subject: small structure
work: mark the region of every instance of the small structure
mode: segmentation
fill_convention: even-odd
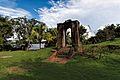
[[[41,44],[41,46],[38,42],[31,43],[29,49],[27,50],[36,50],[40,49],[40,46],[42,47],[41,48],[45,48],[45,46],[46,40],[42,39]],[[9,38],[7,39],[10,43],[11,42],[12,47],[18,49],[16,48],[20,48],[22,46],[18,46],[16,43],[16,41],[20,40],[17,38]]]
[[[41,45],[39,43],[32,43],[29,49],[30,50],[36,50],[40,49],[40,46],[42,47],[41,48],[45,48],[45,44],[46,40],[42,40],[41,43]]]
[[[54,51],[53,49],[53,53],[48,59],[48,61],[52,62],[56,62],[64,64],[68,62],[76,53],[82,52],[80,42],[79,27],[79,23],[80,25],[79,21],[75,20],[77,21],[66,20],[68,21],[66,21],[63,23],[61,23],[57,24],[58,35],[57,36],[57,45],[56,43],[57,47],[57,51],[56,48]],[[68,48],[66,42],[66,33],[67,29],[68,29],[71,28],[71,36],[72,44],[72,48]],[[64,56],[65,51],[66,52],[70,53]],[[62,57],[59,56],[62,55]]]
[[[73,47],[75,52],[79,52],[80,50],[80,46],[81,48],[80,44],[80,40],[79,29],[79,25],[80,25],[79,21],[75,20],[76,21],[68,20],[63,23],[61,23],[57,24],[58,35],[57,38],[57,49],[60,50],[62,48],[66,47],[66,33],[67,29],[71,28],[71,33],[72,47]]]

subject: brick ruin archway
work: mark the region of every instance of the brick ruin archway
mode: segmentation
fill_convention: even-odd
[[[68,62],[72,57],[76,55],[76,53],[81,53],[82,51],[80,40],[79,29],[79,25],[80,25],[79,21],[75,20],[76,21],[68,20],[63,23],[61,23],[57,24],[58,35],[57,36],[57,45],[56,43],[57,47],[57,51],[56,49],[51,51],[54,53],[47,59],[51,62],[56,62],[64,64]],[[71,36],[72,44],[72,48],[67,47],[66,42],[66,33],[67,29],[71,28],[69,29],[71,29]],[[67,54],[63,54],[66,53],[66,50],[69,54],[65,55]],[[62,58],[61,56],[62,54]]]
[[[73,47],[75,52],[78,52],[80,48],[80,40],[79,29],[79,25],[80,25],[79,21],[75,20],[76,21],[68,20],[63,23],[61,23],[57,24],[58,35],[57,38],[57,48],[58,50],[62,48],[66,47],[66,32],[69,27],[71,29],[71,33],[72,47]]]

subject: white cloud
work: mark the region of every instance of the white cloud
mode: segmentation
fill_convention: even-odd
[[[27,11],[23,9],[19,8],[8,8],[0,6],[0,15],[9,16],[13,18],[18,17],[24,17],[25,16],[30,18],[31,17],[32,17],[30,13],[30,12]]]
[[[40,20],[44,22],[49,26],[56,27],[57,25],[57,23],[59,23],[63,22],[68,19],[72,19],[75,20],[75,19],[79,20],[82,24],[86,25],[90,25],[91,26],[93,31],[97,30],[100,26],[105,25],[112,23],[119,23],[120,21],[120,0],[66,0],[66,2],[64,2],[61,0],[56,2],[52,0],[50,3],[52,4],[52,7],[50,8],[40,8],[38,11],[40,18]]]
[[[0,6],[2,6],[7,7],[5,6],[10,7],[14,7],[18,4],[16,4],[16,0],[0,0]]]

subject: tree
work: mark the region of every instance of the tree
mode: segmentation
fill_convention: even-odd
[[[30,36],[32,31],[33,23],[32,25],[31,20],[29,20],[25,17],[19,17],[17,18],[13,18],[12,20],[13,26],[14,34],[16,34],[18,39],[19,39],[16,43],[18,46],[23,47],[21,48],[25,50],[29,48],[30,44]]]
[[[106,40],[113,40],[115,37],[115,30],[116,26],[113,24],[107,26],[102,30],[105,32],[106,36]]]
[[[97,42],[101,42],[106,40],[106,32],[103,30],[98,30],[98,32],[96,34]]]
[[[115,37],[118,38],[120,37],[120,24],[117,24],[115,31]]]
[[[90,40],[93,42],[95,38],[95,43],[100,42],[106,41],[109,40],[113,40],[116,36],[116,34],[119,34],[119,28],[118,30],[114,24],[112,24],[110,25],[105,26],[105,28],[103,30],[99,29],[95,36],[96,37],[92,37],[87,41],[91,41]]]
[[[71,35],[70,37],[70,32],[68,32],[70,31],[66,32],[66,44],[70,44],[68,45],[72,44]]]
[[[27,37],[28,45],[30,45],[30,42],[32,42],[36,40],[38,35],[37,32],[36,33],[34,29],[35,25],[39,22],[33,18],[29,20],[28,19],[27,26]],[[29,48],[29,46],[27,47]]]
[[[45,40],[47,40],[47,43],[49,43],[53,41],[53,37],[51,33],[50,32],[46,32],[44,36]]]
[[[85,28],[82,24],[79,28],[80,40],[83,44],[84,43],[86,35],[83,35],[86,33],[87,29],[85,29]]]
[[[43,23],[38,21],[38,22],[34,27],[34,31],[36,31],[39,35],[38,34],[37,38],[39,42],[40,46],[41,49],[41,44],[42,38],[43,40],[45,35],[46,25]]]
[[[41,47],[41,40],[43,39],[46,27],[47,26],[43,23],[34,19],[28,19],[25,17],[20,17],[12,19],[15,33],[16,33],[19,40],[18,40],[17,44],[25,47],[22,48],[27,49],[29,49],[30,45],[30,43],[34,41],[38,41],[40,44],[40,49]]]
[[[10,17],[5,16],[7,17],[0,16],[0,45],[4,46],[7,45],[8,45],[8,40],[7,39],[11,37],[13,35],[12,30],[11,22],[9,18]]]
[[[46,31],[45,36],[45,40],[47,40],[47,46],[52,46],[56,45],[57,39],[57,32],[58,34],[57,28],[48,28]]]

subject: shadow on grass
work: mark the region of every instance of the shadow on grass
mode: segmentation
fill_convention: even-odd
[[[66,64],[62,65],[64,64],[51,63],[47,62],[42,62],[44,61],[40,58],[35,58],[37,59],[31,59],[23,60],[19,63],[16,65],[19,66],[21,68],[26,70],[26,72],[22,74],[16,73],[12,73],[5,76],[7,77],[0,78],[0,80],[119,80],[120,78],[119,73],[118,71],[114,71],[115,67],[113,70],[110,70],[109,66],[108,68],[102,64],[100,64],[95,61],[90,61],[90,59],[87,60],[85,59],[82,60],[82,59],[79,60],[74,62],[70,62]]]

